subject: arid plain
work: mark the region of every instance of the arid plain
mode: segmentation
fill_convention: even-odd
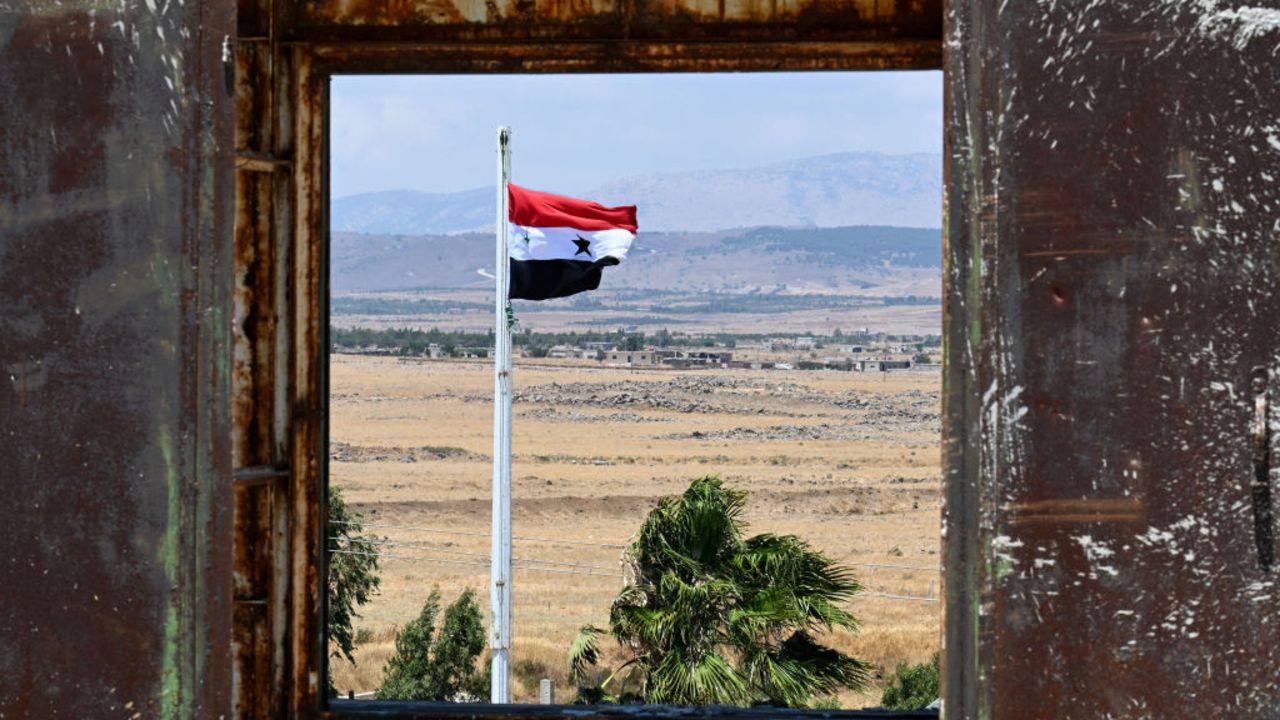
[[[536,701],[538,678],[553,678],[560,702],[571,698],[565,655],[579,626],[606,623],[609,604],[622,585],[620,556],[625,545],[659,497],[679,493],[697,476],[717,473],[732,485],[749,491],[748,532],[793,533],[850,566],[867,590],[848,604],[862,625],[858,634],[837,633],[827,641],[878,668],[878,682],[901,661],[924,661],[939,645],[939,378],[937,372],[856,373],[831,371],[626,369],[585,362],[526,361],[516,358],[513,450],[514,598],[513,694],[519,703]],[[331,482],[342,489],[351,508],[365,515],[366,531],[382,538],[381,589],[355,620],[357,666],[337,661],[332,672],[340,693],[376,690],[397,629],[416,615],[435,584],[449,603],[467,586],[487,608],[492,434],[492,365],[488,362],[334,354],[331,358]],[[839,699],[846,709],[877,704],[879,684],[863,694],[845,693]]]

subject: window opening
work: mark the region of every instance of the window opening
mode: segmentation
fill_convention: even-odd
[[[610,605],[636,574],[630,547],[655,504],[711,474],[744,495],[744,533],[794,535],[855,576],[863,590],[837,604],[855,617],[860,628],[817,634],[814,640],[867,664],[865,688],[807,693],[803,706],[852,708],[877,707],[914,687],[894,685],[901,663],[925,663],[939,646],[939,594],[941,239],[941,72],[717,75],[334,77],[331,88],[329,447],[329,678],[337,698],[487,702],[492,415],[494,127],[513,125],[513,181],[522,186],[639,209],[639,233],[628,259],[606,270],[598,290],[546,302],[514,301],[513,614],[510,691],[514,703],[653,700],[634,647],[620,646],[609,633]],[[569,657],[584,625],[600,627],[597,661],[572,678]],[[725,643],[728,664],[742,668],[742,650]]]

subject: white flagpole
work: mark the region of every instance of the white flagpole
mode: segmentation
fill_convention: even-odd
[[[490,590],[491,624],[490,641],[492,657],[491,676],[491,703],[509,704],[509,651],[511,643],[511,585],[512,563],[511,498],[511,463],[512,367],[511,334],[507,313],[509,284],[508,233],[508,184],[510,176],[510,128],[498,127],[498,179],[496,229],[495,358],[495,391],[492,502],[491,586]]]

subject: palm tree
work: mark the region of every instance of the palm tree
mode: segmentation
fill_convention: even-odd
[[[838,605],[862,589],[851,573],[795,536],[766,534],[745,537],[742,516],[747,492],[726,488],[717,476],[696,479],[681,496],[664,498],[648,516],[627,552],[627,584],[611,605],[608,631],[629,653],[631,657],[597,688],[596,697],[625,669],[639,676],[643,700],[658,703],[804,706],[816,696],[832,694],[841,687],[860,689],[866,686],[869,665],[819,643],[814,635],[838,627],[856,631],[856,618]],[[586,625],[570,649],[570,675],[580,683],[599,658],[598,636],[606,631]]]

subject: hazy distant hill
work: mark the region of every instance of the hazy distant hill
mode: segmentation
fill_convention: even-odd
[[[493,188],[480,188],[460,192],[435,194],[404,190],[367,193],[334,200],[331,204],[331,229],[335,232],[353,232],[383,234],[434,234],[460,232],[493,226],[495,210],[495,194]]]
[[[940,154],[891,155],[872,153],[840,153],[750,168],[662,173],[625,178],[581,194],[607,204],[637,203],[642,231],[707,231],[764,226],[801,227],[835,227],[857,225],[882,225],[906,227],[939,227],[942,203]],[[492,227],[493,190],[482,188],[455,193],[438,194],[404,191],[370,193],[332,201],[330,222],[334,231],[379,234],[444,234]]]
[[[887,155],[867,153],[841,153],[746,169],[699,171],[648,175],[624,179],[598,189],[589,196],[607,204],[632,203],[639,205],[641,229],[675,231],[701,231],[760,226],[802,226],[833,227],[857,225],[883,225],[909,227],[940,227],[942,199],[940,154]]]
[[[788,291],[820,292],[863,288],[885,295],[937,295],[941,268],[941,230],[876,226],[821,228],[761,228],[714,232],[641,232],[626,263],[606,271],[606,283],[614,289],[774,291],[785,285]],[[452,235],[369,235],[334,233],[331,251],[331,286],[335,294],[384,290],[486,286],[493,283],[476,270],[493,271],[493,239],[490,233],[467,233]]]

